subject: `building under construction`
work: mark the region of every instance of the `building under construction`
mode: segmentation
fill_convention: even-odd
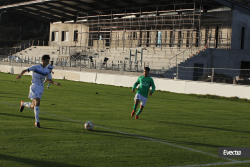
[[[0,11],[11,9],[50,22],[50,37],[49,46],[58,47],[58,54],[54,57],[61,58],[66,57],[77,52],[83,52],[88,50],[99,56],[92,56],[97,60],[102,60],[106,57],[110,60],[119,61],[127,60],[132,61],[139,61],[154,69],[172,69],[178,66],[213,68],[211,67],[224,68],[242,68],[242,62],[244,62],[244,68],[248,67],[248,56],[250,37],[249,31],[250,9],[243,1],[237,0],[156,0],[120,0],[114,1],[108,0],[104,1],[94,0],[36,0],[34,1],[0,7]],[[165,75],[165,77],[174,77],[170,76]]]
[[[57,44],[63,46],[87,46],[97,48],[126,48],[147,47],[172,48],[176,47],[181,48],[186,48],[199,47],[208,45],[213,48],[231,49],[233,10],[228,7],[214,1],[196,0],[172,0],[168,1],[155,1],[151,2],[147,1],[140,1],[140,3],[132,3],[122,7],[115,6],[108,9],[102,8],[98,14],[94,15],[83,13],[79,13],[75,20],[61,22],[55,22],[51,23],[51,34],[50,41],[55,45]],[[73,26],[71,31],[69,31],[69,25]],[[76,2],[69,2],[75,5]]]

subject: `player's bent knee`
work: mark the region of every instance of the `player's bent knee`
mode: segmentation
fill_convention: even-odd
[[[40,98],[35,98],[34,100],[34,104],[33,108],[35,106],[39,106],[40,104]]]

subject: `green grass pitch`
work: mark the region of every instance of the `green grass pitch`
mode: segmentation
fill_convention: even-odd
[[[153,96],[148,98],[147,104],[137,120],[130,116],[133,106],[134,93],[128,88],[62,80],[55,80],[62,84],[62,88],[54,85],[44,91],[40,107],[40,129],[34,126],[34,115],[33,110],[25,108],[23,113],[19,112],[20,101],[29,101],[28,96],[31,76],[24,76],[19,80],[14,79],[16,75],[0,73],[0,167],[9,167],[21,166],[28,167],[60,167],[64,166],[77,167],[121,167],[157,167],[194,165],[201,166],[209,165],[218,166],[250,166],[250,158],[231,158],[230,160],[218,157],[218,147],[250,147],[250,115],[249,111],[250,105],[249,101],[233,101],[221,99],[202,98],[195,96],[156,91]],[[91,121],[96,125],[92,131],[84,130],[85,121]]]

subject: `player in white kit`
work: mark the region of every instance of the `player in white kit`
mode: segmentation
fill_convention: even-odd
[[[49,84],[50,83],[57,85],[61,87],[61,84],[51,80],[52,79],[51,74],[51,69],[50,69],[46,66],[48,65],[50,60],[50,56],[48,55],[44,55],[42,58],[42,64],[36,65],[33,66],[27,69],[22,71],[20,75],[16,76],[16,79],[20,79],[23,74],[27,72],[33,71],[32,78],[32,84],[30,87],[29,96],[28,96],[32,101],[32,103],[28,102],[21,101],[20,113],[21,112],[22,112],[24,108],[24,107],[28,107],[34,109],[35,119],[35,126],[38,128],[40,128],[39,116],[39,110],[40,102],[42,95],[44,91],[44,84],[45,78]]]
[[[48,66],[47,64],[47,68],[50,70],[50,73],[54,74],[53,70],[52,72],[53,67],[52,63],[53,65],[53,61],[51,61],[51,66],[50,63]],[[47,88],[48,90],[51,83],[48,83]],[[45,78],[45,82],[47,82],[47,78]],[[52,75],[51,76],[52,78]]]

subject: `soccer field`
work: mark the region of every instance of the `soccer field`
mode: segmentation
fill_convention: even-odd
[[[222,99],[201,98],[193,95],[186,95],[157,91],[148,100],[144,109],[137,120],[130,116],[133,106],[134,93],[128,88],[62,80],[55,80],[61,83],[62,87],[51,85],[49,89],[45,89],[40,106],[40,129],[34,126],[34,113],[32,109],[25,108],[23,113],[19,112],[20,101],[29,101],[28,96],[31,76],[24,76],[19,80],[14,79],[16,75],[0,73],[0,151],[0,167],[7,167],[23,166],[32,167],[60,167],[65,166],[78,167],[83,166],[90,167],[139,167],[192,166],[231,166],[250,167],[250,158],[218,158],[218,147],[250,147],[250,131],[249,124],[250,120],[249,111],[250,105],[249,101],[233,101]],[[85,121],[91,121],[96,125],[92,131],[84,130]]]

